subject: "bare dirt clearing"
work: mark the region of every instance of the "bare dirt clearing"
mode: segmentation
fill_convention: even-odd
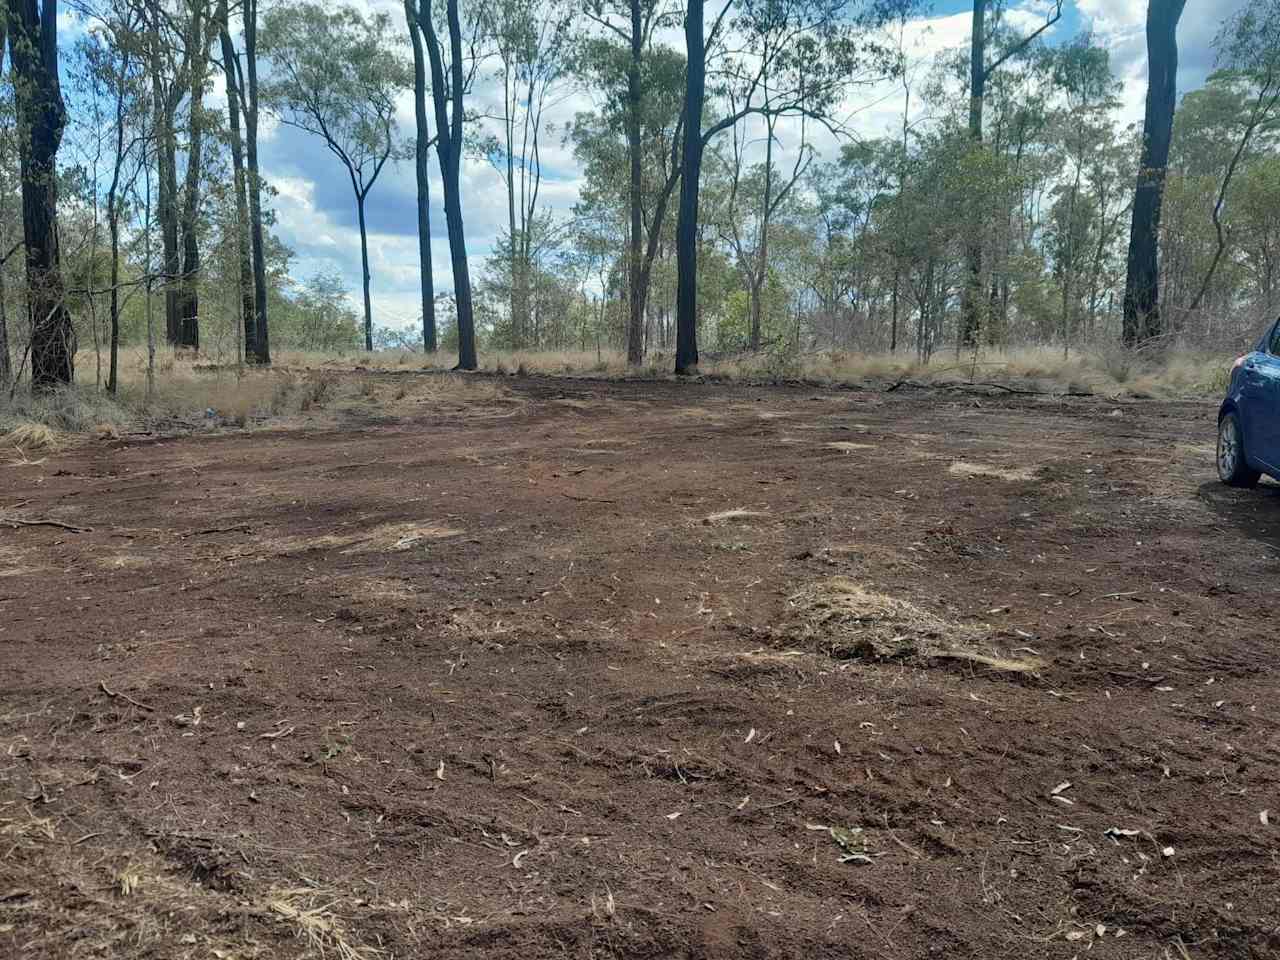
[[[1262,957],[1280,954],[1280,747],[1276,625],[1280,487],[1235,493],[1211,483],[1211,405],[507,379],[503,391],[339,428],[108,442],[0,467],[0,516],[68,525],[0,527],[0,955],[39,957],[923,957]]]

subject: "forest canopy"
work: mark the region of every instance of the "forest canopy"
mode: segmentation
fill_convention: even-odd
[[[717,6],[652,0],[407,1],[395,10],[288,0],[87,0],[65,3],[7,0],[0,51],[0,378],[44,384],[71,381],[76,357],[92,350],[100,383],[115,389],[118,348],[172,347],[267,364],[273,348],[339,352],[380,347],[457,351],[461,367],[474,367],[477,350],[620,350],[633,365],[676,350],[676,369],[696,369],[699,346],[715,355],[765,351],[784,358],[829,351],[973,354],[1030,345],[1062,349],[1237,346],[1280,309],[1280,0],[1249,0],[1224,9],[1207,54],[1213,69],[1190,91],[1152,84],[1140,119],[1132,72],[1123,78],[1107,41],[1061,1],[1017,7],[990,0],[935,18],[913,0],[734,0]],[[1147,13],[1150,64],[1175,63],[1181,0],[1152,0]],[[930,31],[960,16],[970,29],[961,43],[940,42]]]

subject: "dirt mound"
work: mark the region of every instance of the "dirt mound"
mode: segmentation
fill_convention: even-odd
[[[835,659],[877,659],[964,660],[1005,672],[1034,673],[1044,665],[1037,659],[1020,659],[1003,656],[992,646],[989,630],[940,617],[908,601],[878,592],[845,577],[832,577],[805,586],[789,598],[800,640],[814,644]]]

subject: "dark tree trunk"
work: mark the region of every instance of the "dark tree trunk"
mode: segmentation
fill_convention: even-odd
[[[1159,307],[1158,238],[1162,201],[1176,101],[1177,44],[1176,29],[1186,0],[1149,0],[1146,29],[1149,79],[1145,110],[1143,143],[1133,206],[1123,309],[1123,339],[1128,346],[1137,346],[1163,334],[1163,327]]]
[[[900,270],[895,266],[891,298],[891,334],[890,353],[896,352],[898,341],[899,311]]]
[[[428,10],[420,11],[419,23],[426,38],[432,77],[432,91],[437,127],[437,153],[442,175],[444,202],[454,282],[459,344],[458,368],[472,371],[477,367],[471,287],[467,260],[464,225],[460,197],[460,173],[463,127],[464,78],[462,64],[462,39],[457,0],[446,0],[451,59],[449,87],[445,83],[440,43]]]
[[[247,82],[247,97],[242,103],[245,119],[247,176],[254,290],[254,305],[256,314],[254,355],[257,362],[266,365],[271,363],[269,340],[264,233],[261,203],[261,179],[258,160],[257,141],[259,110],[256,46],[257,14],[257,0],[244,0],[245,67]]]
[[[367,231],[365,215],[365,194],[357,188],[357,207],[361,249],[365,347],[367,351],[373,351],[371,299],[370,291],[371,277],[369,265],[367,242]]]
[[[107,214],[111,253],[109,305],[110,328],[109,364],[106,392],[113,396],[117,394],[118,387],[119,321],[119,201],[118,194],[122,169],[126,158],[125,137],[125,99],[124,84],[129,72],[131,57],[130,51],[125,50],[120,71],[120,83],[116,90],[115,149],[112,179],[107,194]]]
[[[56,157],[67,118],[58,76],[57,0],[8,0],[8,14],[18,122],[26,269],[31,326],[31,385],[38,391],[73,382],[76,341],[70,315],[64,304],[65,292],[61,271],[56,218],[57,192]]]
[[[9,385],[12,379],[12,371],[9,344],[6,301],[7,293],[3,270],[3,265],[0,265],[0,387]]]
[[[405,12],[412,43],[414,66],[414,98],[416,130],[415,150],[423,335],[424,352],[435,353],[438,348],[434,301],[433,270],[430,229],[430,200],[429,167],[430,141],[426,100],[426,66],[416,0],[405,0]]]
[[[687,61],[685,136],[677,237],[677,335],[675,369],[676,374],[695,374],[699,360],[697,344],[697,288],[698,198],[703,147],[702,116],[705,87],[705,49],[703,11],[703,0],[689,0],[685,26]]]
[[[256,322],[254,298],[252,261],[248,232],[249,220],[243,143],[240,120],[240,102],[242,95],[240,88],[237,57],[230,31],[227,0],[220,0],[218,15],[225,80],[228,93],[228,110],[229,136],[232,159],[236,212],[236,243],[244,342],[241,356],[251,364],[256,358]]]
[[[204,120],[202,114],[208,35],[205,29],[204,4],[198,0],[191,5],[187,56],[190,105],[189,140],[181,214],[182,274],[177,293],[177,307],[179,322],[178,345],[195,349],[199,349],[199,304],[198,283],[200,268],[200,255],[198,235],[198,220],[203,153],[203,134]]]
[[[980,223],[977,217],[972,217],[964,243],[965,254],[964,277],[961,301],[961,342],[968,347],[977,345],[981,331],[982,269],[983,252]],[[968,128],[970,140],[977,145],[983,142],[983,117],[986,80],[988,76],[985,58],[985,16],[987,0],[973,0],[970,70],[970,98]]]
[[[773,171],[772,162],[774,135],[774,118],[767,118],[764,195],[761,210],[761,222],[757,258],[752,270],[753,274],[750,285],[750,325],[749,346],[752,351],[759,351],[761,344],[762,297],[768,266],[768,234],[772,203]]]
[[[641,292],[642,203],[643,199],[641,126],[642,92],[641,66],[643,37],[642,33],[641,0],[630,0],[631,33],[630,38],[630,58],[628,68],[628,107],[627,130],[630,177],[629,197],[630,215],[629,290],[629,319],[627,331],[627,363],[637,367],[643,360],[644,296]]]
[[[174,125],[175,104],[172,91],[165,86],[160,14],[157,4],[147,4],[152,19],[149,28],[151,80],[155,127],[158,191],[156,215],[160,225],[162,252],[162,269],[165,294],[165,325],[167,342],[175,344],[179,342],[180,328],[177,281],[181,267],[178,230],[178,194],[176,172],[176,149]],[[172,90],[178,89],[175,81]]]
[[[4,268],[11,253],[16,251],[16,247],[11,251],[5,249],[5,231],[0,228],[0,387],[9,385],[12,378],[12,371],[9,345],[6,298],[7,294],[4,273]],[[0,7],[0,76],[4,71],[4,61],[7,44],[7,31],[8,13],[6,7]]]

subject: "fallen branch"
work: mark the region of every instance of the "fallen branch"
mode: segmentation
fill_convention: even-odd
[[[222,527],[213,527],[194,531],[190,533],[179,535],[184,539],[188,537],[208,535],[231,532],[244,532],[248,531],[252,528],[251,524],[246,522]]]
[[[580,496],[563,492],[562,496],[575,501],[609,504],[614,504],[618,501],[610,499],[604,499]]]
[[[886,388],[885,392],[893,392],[905,385],[919,389],[949,390],[959,392],[987,395],[986,391],[994,389],[1003,391],[1011,395],[1032,396],[1069,397],[1087,398],[1097,396],[1091,391],[1047,391],[1017,388],[995,382],[941,383],[924,383],[917,381],[904,379],[898,381]]]
[[[145,710],[154,712],[155,708],[151,706],[139,701],[124,693],[110,690],[105,683],[105,681],[100,681],[100,689],[107,695],[112,698],[120,698],[132,704],[137,707]]]
[[[28,519],[6,516],[0,516],[0,525],[8,525],[15,528],[23,526],[50,526],[65,529],[74,533],[81,533],[92,532],[92,528],[76,526],[48,518],[36,518]]]

